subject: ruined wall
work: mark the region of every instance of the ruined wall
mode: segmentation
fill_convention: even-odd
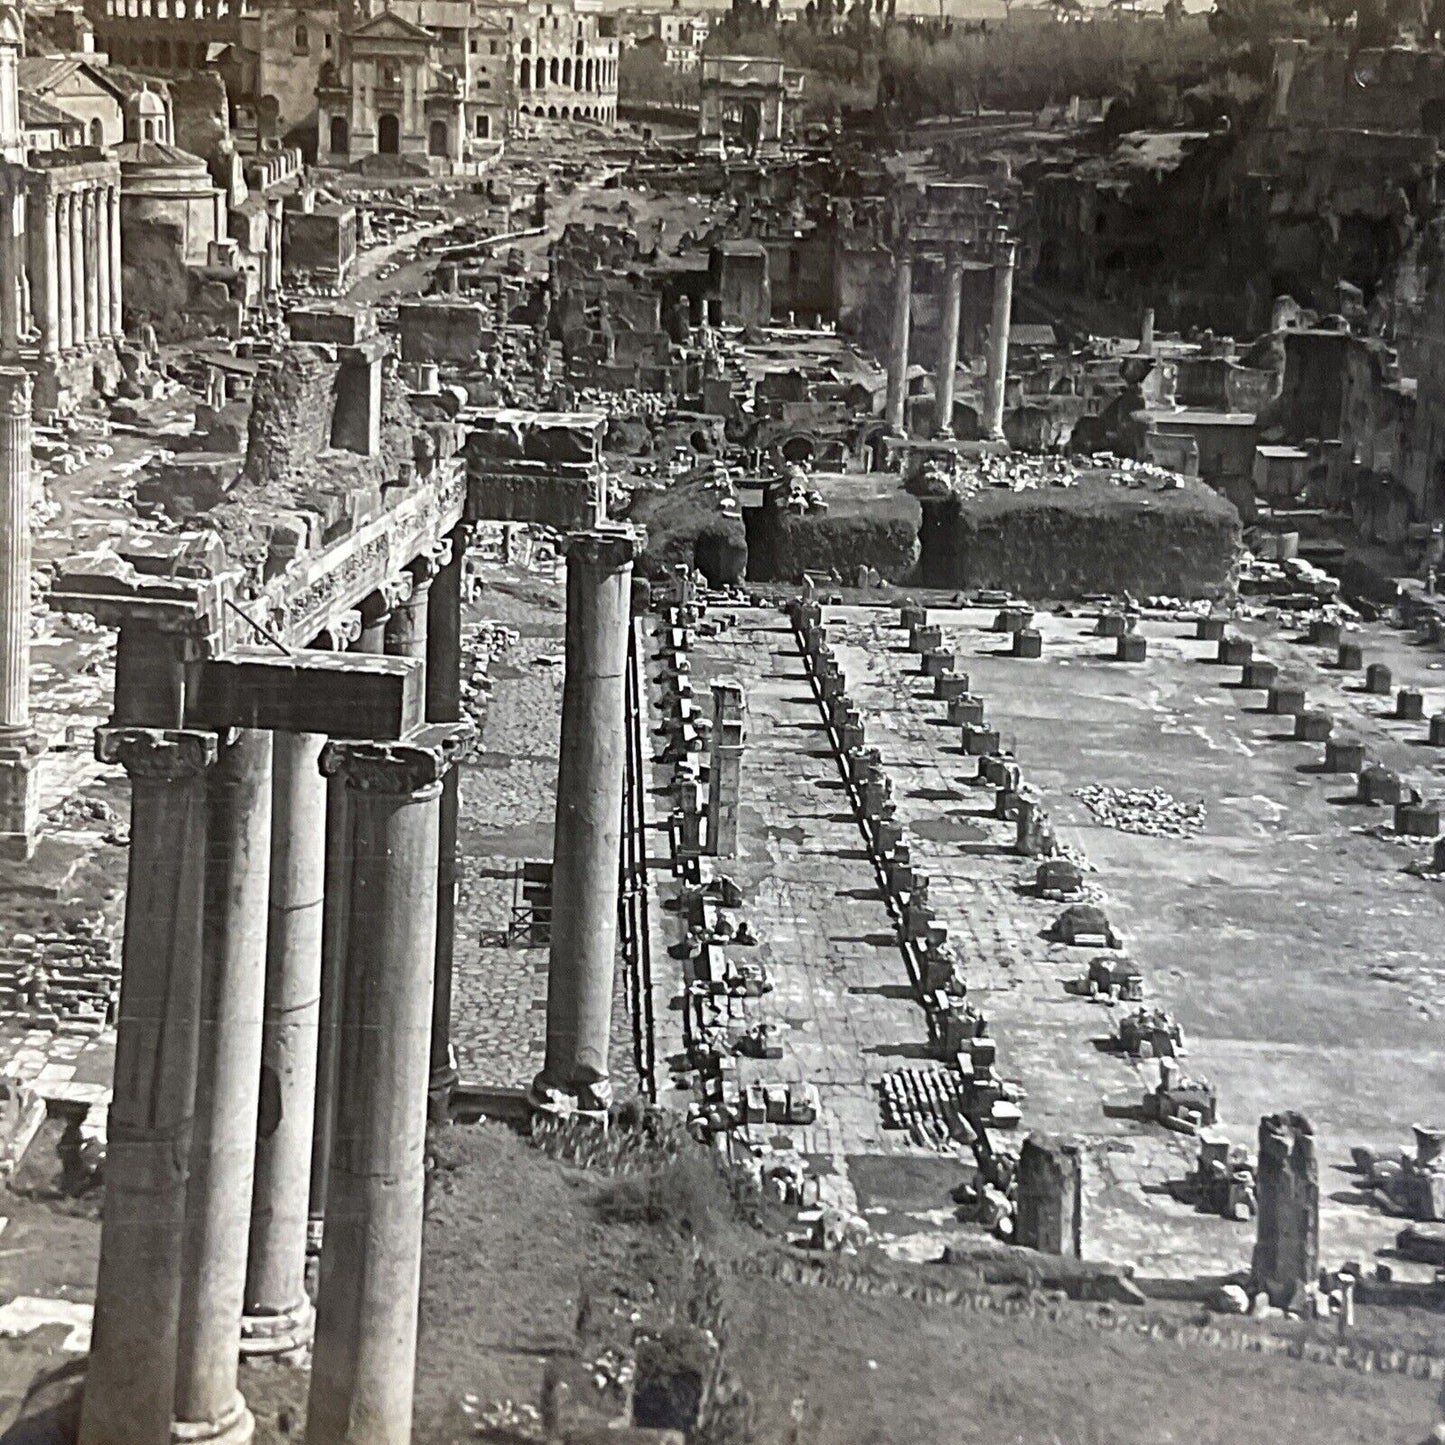
[[[300,344],[289,347],[283,365],[267,367],[257,377],[248,429],[245,475],[249,481],[285,478],[306,472],[330,442],[338,364],[324,347]]]
[[[172,98],[175,145],[180,149],[208,160],[219,147],[230,139],[229,111],[224,82],[215,70],[188,71],[169,79],[167,83]]]
[[[921,579],[924,585],[958,589],[997,588],[1036,598],[1129,593],[1134,596],[1216,597],[1228,592],[1240,548],[1241,520],[1232,504],[1197,482],[1172,491],[1143,491],[1085,482],[1073,487],[1042,492],[984,492],[927,502],[922,533]]]
[[[919,557],[919,533],[923,514],[917,499],[899,490],[886,498],[872,499],[863,505],[836,504],[827,511],[815,511],[799,516],[772,506],[744,509],[748,540],[748,580],[758,582],[797,582],[805,572],[834,573],[851,586],[861,565],[873,568],[888,582],[905,583],[914,579]]]

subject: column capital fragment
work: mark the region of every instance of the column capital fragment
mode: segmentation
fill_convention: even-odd
[[[639,528],[617,526],[570,533],[564,540],[563,549],[568,560],[574,558],[587,565],[608,570],[618,570],[635,564],[643,551],[644,535]]]
[[[329,742],[322,751],[320,764],[323,774],[342,776],[351,790],[364,793],[404,796],[420,800],[440,795],[444,778],[475,738],[475,727],[468,721],[428,725],[413,732],[408,738],[393,742],[338,740]]]
[[[104,727],[97,730],[95,753],[98,761],[123,766],[131,777],[159,781],[183,782],[202,773],[216,762],[219,754],[219,739],[214,732],[186,729],[163,729],[136,727]]]
[[[0,418],[15,419],[29,417],[31,413],[32,386],[30,373],[22,367],[0,367]]]

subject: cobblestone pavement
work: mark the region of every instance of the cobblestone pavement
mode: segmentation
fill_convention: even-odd
[[[777,1061],[737,1060],[739,1083],[802,1081],[818,1087],[822,1109],[813,1127],[755,1130],[770,1145],[795,1147],[819,1175],[825,1201],[880,1216],[878,1178],[907,1170],[928,1177],[930,1188],[886,1221],[881,1233],[938,1222],[927,1217],[962,1176],[957,1163],[923,1151],[882,1126],[876,1091],[883,1074],[927,1058],[925,1020],[912,997],[896,933],[843,785],[797,645],[784,615],[772,610],[737,609],[737,624],[717,637],[698,636],[691,657],[698,696],[712,677],[741,680],[747,702],[747,738],[742,767],[738,857],[717,864],[745,887],[744,913],[760,936],[760,946],[742,950],[767,965],[774,991],[740,1009],[739,1025],[763,1021],[775,1027],[784,1057]]]
[[[1171,1010],[1187,1032],[1186,1068],[1219,1085],[1223,1128],[1233,1141],[1253,1145],[1259,1115],[1295,1107],[1310,1116],[1322,1141],[1322,1257],[1333,1262],[1387,1248],[1399,1226],[1358,1201],[1346,1168],[1352,1144],[1390,1151],[1410,1147],[1410,1122],[1434,1118],[1445,1075],[1438,1053],[1440,886],[1404,873],[1403,865],[1424,851],[1362,832],[1383,815],[1343,806],[1354,778],[1317,776],[1320,746],[1290,741],[1282,719],[1262,714],[1263,695],[1237,689],[1238,669],[1206,665],[1216,645],[1193,641],[1178,622],[1144,622],[1150,658],[1136,667],[1112,663],[1113,642],[1091,636],[1093,617],[1043,617],[1044,660],[1011,659],[985,611],[929,610],[1019,761],[1025,780],[1039,789],[1065,843],[1087,857],[1109,913],[1144,972],[1148,999]],[[1000,1071],[1024,1084],[1024,1125],[1080,1132],[1096,1144],[1087,1214],[1092,1253],[1137,1261],[1144,1271],[1221,1273],[1247,1263],[1252,1231],[1196,1214],[1169,1191],[1193,1164],[1195,1145],[1126,1116],[1151,1080],[1146,1070],[1100,1049],[1115,1025],[1112,1011],[1064,993],[1063,980],[1081,973],[1087,954],[1049,943],[1042,935],[1059,909],[1018,891],[1033,869],[1009,852],[1013,827],[990,819],[992,792],[969,783],[975,770],[904,645],[893,611],[833,607],[827,615],[840,662],[891,777],[899,812],[933,881],[931,896],[966,957],[969,980],[999,1039]],[[1267,627],[1243,628],[1257,635],[1256,654],[1281,663],[1380,759],[1417,775],[1440,771],[1407,734],[1424,728],[1385,720],[1383,703]],[[1203,834],[1181,839],[1139,836],[1100,826],[1073,792],[1090,784],[1158,788],[1207,807]],[[1418,681],[1439,664],[1382,627],[1365,631],[1367,656],[1394,662],[1397,682]]]

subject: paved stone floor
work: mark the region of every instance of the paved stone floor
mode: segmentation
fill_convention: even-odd
[[[1352,1144],[1392,1151],[1411,1146],[1410,1123],[1438,1121],[1445,1066],[1439,1055],[1441,886],[1403,871],[1426,847],[1379,839],[1364,830],[1388,821],[1384,811],[1348,805],[1354,778],[1318,774],[1322,745],[1289,741],[1287,721],[1262,714],[1263,695],[1238,689],[1239,669],[1210,665],[1216,645],[1192,640],[1192,628],[1173,621],[1143,622],[1151,656],[1138,666],[1111,662],[1113,643],[1090,635],[1093,616],[1043,617],[1044,660],[1013,660],[990,627],[993,611],[931,611],[1032,785],[1040,790],[1065,843],[1083,853],[1155,1001],[1170,1009],[1187,1032],[1186,1068],[1218,1084],[1224,1132],[1252,1146],[1260,1114],[1300,1108],[1321,1136],[1324,1256],[1331,1261],[1387,1249],[1400,1225],[1357,1199],[1347,1167]],[[970,985],[995,1025],[1002,1073],[1024,1085],[1024,1125],[1078,1131],[1098,1143],[1087,1211],[1091,1253],[1138,1261],[1145,1273],[1221,1273],[1246,1263],[1253,1230],[1198,1215],[1167,1191],[1193,1163],[1193,1143],[1113,1112],[1137,1103],[1148,1073],[1097,1047],[1114,1029],[1110,1011],[1064,992],[1063,980],[1082,971],[1085,953],[1049,944],[1041,935],[1058,910],[1017,891],[1033,869],[1007,852],[1013,828],[987,818],[993,791],[969,784],[975,769],[907,653],[892,609],[828,608],[839,659],[892,779],[899,811],[934,882],[932,898],[967,957]],[[1325,655],[1263,625],[1241,624],[1261,656],[1277,661],[1378,758],[1415,776],[1427,795],[1439,792],[1443,758],[1420,745],[1425,725],[1387,720],[1392,700],[1361,694],[1358,677],[1320,667]],[[1187,839],[1149,838],[1099,826],[1074,793],[1086,784],[1158,788],[1207,807],[1203,833]],[[1391,663],[1397,682],[1427,687],[1427,714],[1445,704],[1441,658],[1382,626],[1364,630],[1367,659]]]

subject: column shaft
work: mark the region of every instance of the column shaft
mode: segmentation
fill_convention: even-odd
[[[108,191],[108,209],[110,264],[110,330],[112,335],[118,338],[123,336],[122,248],[119,187],[113,184]]]
[[[83,347],[87,340],[85,298],[88,285],[85,269],[83,234],[84,230],[83,205],[81,194],[77,192],[71,195],[69,240],[71,276],[71,328],[74,347]]]
[[[32,538],[31,386],[28,373],[20,367],[0,368],[0,736],[29,728],[29,629]]]
[[[20,211],[20,194],[7,190],[0,198],[0,362],[12,364],[19,359],[21,327],[21,294],[22,254],[25,240]]]
[[[111,309],[111,277],[110,228],[108,206],[108,188],[99,188],[96,192],[95,244],[97,281],[97,336],[102,339],[109,338],[112,333],[110,317]]]
[[[610,1101],[609,1050],[617,924],[625,752],[625,678],[632,564],[638,547],[634,535],[620,531],[577,534],[567,544],[566,656],[553,861],[553,899],[544,1069],[532,1086],[534,1099],[542,1107],[605,1110]]]
[[[434,1117],[447,1118],[451,1092],[458,1079],[450,1038],[458,872],[457,841],[461,771],[458,766],[447,771],[440,800],[437,893],[437,918],[430,1059],[430,1107]],[[461,524],[449,535],[450,550],[432,585],[428,608],[426,691],[428,722],[444,723],[461,720],[462,575],[467,541],[467,528]]]
[[[59,331],[58,262],[56,201],[52,195],[45,195],[43,208],[38,218],[31,268],[32,301],[39,333],[39,352],[43,363],[52,364],[60,346]]]
[[[86,339],[88,343],[99,339],[99,279],[100,275],[99,234],[97,214],[97,192],[93,187],[84,191],[82,246],[85,259],[85,317]]]
[[[984,425],[989,439],[1003,438],[1003,422],[1015,260],[1015,242],[1005,241],[999,244],[995,257],[992,305],[987,351]]]
[[[911,317],[912,261],[903,253],[895,264],[892,319],[889,348],[887,379],[886,420],[891,431],[902,432],[905,423],[909,342]]]
[[[72,195],[67,192],[57,198],[56,249],[58,264],[58,286],[57,291],[58,313],[57,335],[61,351],[68,351],[75,345],[71,236]]]
[[[946,284],[935,391],[936,399],[935,431],[938,436],[952,437],[956,370],[958,356],[963,274],[961,265],[951,257],[947,267]]]
[[[339,1054],[336,1125],[327,1183],[327,1211],[306,1430],[306,1445],[410,1445],[420,1275],[427,1090],[436,919],[435,888],[441,779],[466,735],[461,727],[428,727],[399,744],[332,744],[323,752],[323,767],[345,777],[347,785],[350,901],[345,992]]]
[[[97,736],[98,757],[126,765],[131,781],[130,849],[113,1093],[109,1109],[106,1175],[94,1320],[78,1438],[81,1445],[168,1445],[172,1420],[182,1286],[182,1244],[197,1067],[202,967],[202,925],[206,844],[206,769],[216,758],[215,734],[115,728]]]
[[[190,1184],[187,1198],[184,1259],[185,1272],[177,1366],[175,1415],[178,1423],[208,1426],[208,1438],[249,1439],[253,1423],[237,1388],[239,1352],[254,1167],[266,967],[266,924],[270,852],[273,744],[270,732],[239,730],[212,770],[208,787],[201,1032]]]
[[[308,1206],[316,1092],[328,784],[318,765],[325,735],[279,733],[274,740],[269,912],[267,927],[265,997],[255,1171],[246,1280],[243,1349],[246,1353],[271,1353],[300,1347],[309,1338],[313,1312],[305,1288]]]

